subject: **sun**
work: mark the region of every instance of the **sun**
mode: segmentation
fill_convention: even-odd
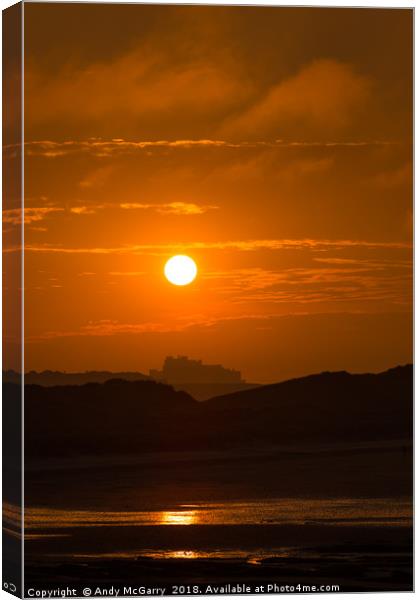
[[[197,265],[191,257],[184,255],[177,255],[170,258],[166,263],[164,269],[164,273],[169,282],[178,286],[184,286],[189,284],[196,278],[197,272]]]

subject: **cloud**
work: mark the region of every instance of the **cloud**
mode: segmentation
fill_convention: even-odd
[[[113,271],[108,273],[110,274],[108,275],[115,276],[119,276],[126,277],[124,276],[131,277],[137,277],[142,276],[148,274],[144,271]]]
[[[412,186],[413,182],[413,167],[411,162],[407,162],[407,163],[395,169],[384,171],[371,177],[371,183],[376,186],[383,189],[391,189],[398,188],[402,186]]]
[[[81,188],[95,188],[104,186],[108,181],[111,176],[114,172],[114,166],[108,165],[96,169],[78,183]]]
[[[212,272],[203,274],[204,279],[211,282],[211,288],[218,291],[231,292],[263,289],[271,287],[286,280],[285,272],[275,271],[262,268],[246,268],[242,269],[235,269],[227,271]]]
[[[22,223],[22,217],[24,213],[24,223],[29,224],[42,221],[52,213],[65,211],[63,208],[55,207],[31,207],[33,208],[17,209],[11,209],[3,210],[3,223],[8,223],[14,225],[18,225]]]
[[[161,206],[163,207],[156,209],[160,212],[172,214],[180,214],[191,215],[202,214],[210,210],[218,209],[218,207],[213,205],[203,205],[201,206],[194,203],[178,202],[173,202]]]
[[[71,213],[79,215],[94,214],[99,210],[105,208],[105,205],[101,204],[103,205],[77,206],[71,207],[70,210]]]
[[[328,257],[324,258],[314,257],[313,261],[326,264],[347,265],[369,265],[375,267],[382,266],[407,267],[412,268],[412,261],[408,260],[383,259],[383,258],[375,260],[369,259],[356,259],[350,258]]]
[[[116,320],[104,319],[96,321],[92,321],[76,330],[60,331],[48,331],[38,336],[28,338],[28,342],[66,337],[76,337],[80,336],[93,337],[104,337],[116,335],[127,334],[160,333],[183,331],[193,326],[202,325],[206,326],[217,321],[211,320],[210,322],[208,317],[199,317],[186,320],[181,319],[177,322],[171,321],[170,323],[158,322],[128,323],[122,323]]]
[[[204,249],[213,250],[236,250],[244,252],[262,250],[275,250],[308,249],[312,250],[323,249],[341,249],[353,247],[398,249],[408,249],[413,246],[406,242],[378,242],[362,240],[333,240],[311,239],[297,239],[291,240],[283,239],[271,240],[243,240],[212,242],[199,242],[164,244],[149,244],[129,245],[114,247],[58,247],[47,245],[39,245],[31,244],[25,247],[26,251],[47,253],[80,254],[146,254],[158,251],[164,253],[179,250],[200,250]]]
[[[146,210],[150,209],[162,214],[191,215],[195,215],[202,214],[210,210],[214,210],[218,208],[217,206],[209,205],[199,205],[194,203],[182,202],[173,202],[171,203],[156,204],[134,203],[121,203],[120,207],[127,210],[140,209]]]
[[[251,295],[249,299],[280,305],[295,305],[294,310],[287,307],[277,311],[276,309],[262,312],[250,312],[246,310],[238,314],[202,314],[190,315],[176,320],[172,319],[168,322],[160,321],[152,321],[140,323],[127,323],[112,319],[106,319],[91,321],[77,329],[69,330],[57,330],[47,331],[39,335],[27,336],[26,341],[30,343],[69,337],[108,337],[122,335],[138,335],[154,333],[169,333],[182,332],[194,328],[208,329],[224,323],[239,322],[249,322],[262,323],[258,328],[269,329],[270,322],[292,316],[344,314],[371,314],[371,310],[367,304],[364,309],[359,303],[357,308],[345,306],[342,302],[351,301],[378,302],[390,301],[395,304],[407,304],[407,298],[397,288],[393,291],[379,285],[370,289],[355,285],[339,286],[331,286],[325,289],[302,289],[274,290],[270,292]],[[233,302],[237,309],[241,302]],[[306,311],[304,304],[309,305]],[[325,306],[329,301],[330,307]]]
[[[3,210],[3,222],[14,225],[20,225],[22,222],[22,216],[24,213],[24,225],[30,225],[33,223],[37,223],[44,220],[54,213],[62,213],[66,211],[65,207],[50,206],[46,207],[32,207],[23,209],[11,209]],[[105,205],[93,205],[89,206],[74,206],[69,209],[71,213],[79,215],[92,214],[105,207]],[[36,231],[46,231],[46,228],[42,227],[31,227],[31,230]]]
[[[173,202],[169,203],[158,203],[154,204],[138,203],[132,203],[110,204],[112,203],[72,206],[68,209],[70,213],[77,215],[90,215],[95,214],[99,211],[108,208],[120,208],[126,210],[133,210],[138,209],[149,210],[153,210],[160,214],[193,215],[198,215],[203,214],[209,211],[218,209],[218,207],[213,205],[200,205],[195,203],[183,202]],[[52,214],[58,212],[62,213],[67,210],[63,207],[34,207],[24,209],[24,221],[26,225],[42,221]],[[21,224],[23,211],[20,209],[8,209],[3,211],[3,222],[8,224],[15,225]],[[45,228],[40,228],[30,227],[33,230],[45,231]]]
[[[134,255],[165,255],[174,252],[201,250],[228,250],[246,252],[265,250],[277,251],[286,250],[310,250],[314,251],[343,250],[350,248],[389,249],[387,250],[412,249],[412,244],[405,242],[380,242],[361,240],[297,239],[270,239],[266,240],[242,240],[211,242],[193,242],[158,244],[136,244],[111,247],[73,247],[55,246],[47,244],[25,244],[25,252],[52,254]],[[21,250],[20,246],[3,247],[3,253],[17,252]]]
[[[351,65],[328,59],[321,59],[304,66],[298,73],[277,83],[254,104],[224,126],[222,132],[233,135],[255,135],[264,136],[288,130],[292,127],[294,131],[305,131],[307,136],[316,133],[324,135],[343,131],[351,122],[354,115],[369,99],[371,91],[371,82],[365,77],[355,72]]]
[[[240,315],[232,315],[228,316],[224,315],[194,315],[187,318],[181,318],[176,321],[172,319],[169,323],[160,322],[126,323],[110,319],[104,319],[96,321],[91,321],[78,329],[72,330],[62,330],[48,331],[40,335],[27,337],[27,343],[58,338],[69,337],[105,337],[119,335],[153,333],[165,333],[180,332],[195,327],[199,327],[208,328],[222,322],[226,322],[248,320],[253,320],[266,321],[272,318],[279,317],[284,317],[284,314],[251,314],[245,313]],[[292,313],[295,314],[305,314],[303,313]]]
[[[297,140],[269,139],[233,141],[226,139],[185,139],[163,140],[139,140],[90,138],[85,140],[67,140],[63,141],[51,140],[35,140],[25,142],[25,154],[29,157],[55,158],[78,154],[88,154],[95,157],[104,158],[115,156],[124,156],[142,152],[165,150],[213,149],[229,149],[233,150],[279,148],[356,148],[397,145],[396,140],[377,139],[323,140],[313,141]],[[79,185],[86,188],[104,184],[113,171],[113,166],[108,166],[99,169],[91,176],[81,181]],[[4,147],[5,157],[11,158],[20,144],[11,144]]]
[[[80,207],[74,207],[70,208],[70,212],[74,213],[75,214],[92,214],[96,212],[92,207],[82,206],[78,206]]]
[[[209,116],[238,103],[248,92],[246,84],[236,75],[232,65],[207,56],[195,57],[185,55],[182,61],[174,62],[169,59],[171,51],[163,46],[165,40],[160,39],[158,44],[144,45],[107,61],[99,60],[83,66],[68,64],[58,73],[51,74],[42,72],[34,62],[27,64],[27,73],[25,81],[25,91],[29,99],[27,119],[32,125],[51,121],[52,117],[50,107],[54,105],[53,118],[59,120],[102,122],[115,119],[120,122],[123,114],[125,119],[142,117],[149,120],[157,119],[168,114],[203,115]]]
[[[408,263],[397,261],[343,260],[337,263],[331,259],[333,266],[311,267],[295,267],[278,270],[258,268],[238,269],[204,274],[203,277],[208,281],[210,289],[229,296],[229,303],[245,305],[256,301],[260,304],[267,303],[326,303],[381,300],[391,302],[410,303],[410,287],[412,283],[412,271],[407,271]]]

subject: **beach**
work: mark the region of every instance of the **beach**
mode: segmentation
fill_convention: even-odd
[[[342,591],[409,590],[412,586],[412,504],[410,494],[411,455],[400,442],[361,445],[358,449],[337,445],[333,447],[280,448],[253,454],[248,451],[227,453],[211,452],[191,456],[187,453],[155,454],[126,460],[122,457],[78,460],[29,465],[25,519],[26,586],[41,587],[55,583],[93,586],[105,580],[109,586],[227,585],[237,583],[291,585],[339,585]]]

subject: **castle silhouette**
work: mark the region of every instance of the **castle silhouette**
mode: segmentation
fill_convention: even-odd
[[[148,374],[155,380],[167,382],[174,384],[187,383],[197,383],[204,384],[219,383],[236,384],[245,383],[241,376],[241,372],[233,369],[228,369],[219,364],[205,364],[200,360],[191,359],[186,356],[167,356],[164,362],[162,370],[151,369]]]

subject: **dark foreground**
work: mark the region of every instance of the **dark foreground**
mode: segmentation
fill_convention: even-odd
[[[75,588],[80,595],[84,587],[105,589],[118,588],[122,596],[126,587],[165,588],[165,594],[175,593],[173,586],[198,586],[196,593],[208,593],[207,585],[214,586],[211,593],[221,593],[223,585],[250,585],[253,592],[259,585],[304,586],[340,586],[340,591],[412,591],[411,447],[404,442],[392,441],[360,445],[271,449],[257,454],[238,451],[234,453],[165,454],[126,458],[86,459],[32,464],[27,467],[25,520],[26,589]]]
[[[175,593],[271,592],[267,585],[292,586],[298,591],[349,591],[407,591],[412,589],[412,367],[406,365],[378,374],[325,373],[198,402],[187,394],[151,381],[131,382],[116,380],[101,384],[44,388],[30,385],[25,387],[25,580],[27,597],[79,596],[85,594],[112,596]],[[5,509],[7,572],[18,581],[20,564],[18,532],[19,476],[20,461],[9,461],[6,471],[10,483]],[[4,396],[6,438],[19,403],[19,386],[6,383]]]
[[[48,588],[59,586],[102,588],[132,586],[165,587],[169,594],[173,585],[200,586],[228,584],[247,584],[260,585],[271,583],[279,585],[340,585],[340,591],[400,591],[412,589],[412,539],[408,528],[382,527],[352,527],[303,525],[299,526],[196,526],[146,527],[139,532],[135,527],[110,532],[105,528],[92,531],[69,531],[72,541],[68,543],[65,538],[29,542],[30,554],[26,569],[27,587]],[[113,556],[114,550],[119,544],[123,535],[126,548],[136,548],[135,552]],[[279,547],[272,557],[258,558],[259,549],[275,545]],[[242,557],[233,551],[229,558],[229,548],[242,548]],[[172,558],[158,558],[162,547]],[[203,558],[194,558],[196,553],[211,555]],[[140,555],[146,549],[150,552],[150,557]],[[218,558],[216,554],[223,554],[221,546],[227,556]],[[103,556],[96,554],[99,546],[103,552]],[[60,553],[60,547],[68,552]]]

